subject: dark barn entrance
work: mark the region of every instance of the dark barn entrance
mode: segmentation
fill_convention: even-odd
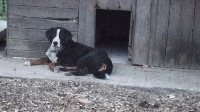
[[[114,63],[122,63],[127,64],[128,62],[128,50],[129,34],[130,20],[130,16],[131,12],[129,11],[125,11],[107,10],[97,9],[96,12],[96,20],[95,39],[95,47],[97,48],[101,48],[106,50]]]

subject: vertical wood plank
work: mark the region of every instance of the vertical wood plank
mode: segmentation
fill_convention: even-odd
[[[95,46],[95,24],[96,10],[96,6],[95,8],[97,1],[95,0],[86,0],[86,20],[85,29],[86,27],[85,35],[86,33],[84,41],[82,41],[83,44],[93,47]]]
[[[193,53],[193,66],[190,67],[194,69],[199,69],[200,67],[200,1],[198,0],[196,0],[195,12],[194,25],[194,31],[193,36],[192,45],[193,51],[192,49]]]
[[[103,9],[108,9],[109,5],[109,0],[97,0],[97,3],[98,7],[96,8]]]
[[[182,4],[181,21],[180,33],[177,56],[177,67],[180,68],[189,68],[190,66],[190,64],[192,60],[192,53],[191,44],[192,36],[193,24],[194,14],[195,0],[182,0],[183,3]]]
[[[149,51],[149,47],[150,31],[150,17],[151,11],[150,13],[151,8],[151,4],[152,0],[137,0],[136,18],[135,31],[134,45],[133,62],[131,63],[136,64],[148,64]]]
[[[134,0],[120,0],[120,4],[118,5],[120,5],[120,9],[123,10],[131,11],[132,7],[132,3],[136,1]]]
[[[109,0],[109,10],[119,10],[120,8],[120,0]]]
[[[154,50],[153,63],[152,62],[153,66],[155,66],[164,67],[165,63],[166,49],[167,33],[168,29],[169,15],[170,0],[159,0],[158,6],[157,19],[156,32],[154,44],[155,48]]]
[[[78,25],[79,23],[78,28],[78,42],[80,43],[84,43],[85,37],[86,39],[85,33],[85,29],[86,15],[86,0],[80,0],[79,3],[79,10],[78,8],[79,12],[79,20]]]
[[[157,19],[158,5],[159,0],[152,0],[151,12],[151,16],[150,20],[151,20],[150,28],[151,32],[150,33],[150,45],[149,56],[149,60],[148,64],[151,66],[155,66],[153,63],[156,61],[158,61],[154,59],[155,48],[156,38],[156,31]]]
[[[167,41],[166,58],[166,65],[164,66],[169,67],[176,67],[176,60],[178,44],[178,39],[180,35],[180,25],[181,9],[182,0],[171,0],[170,15],[169,22],[168,37]]]
[[[133,47],[132,44],[134,39],[135,29],[135,20],[136,6],[136,0],[132,0],[131,11],[130,23],[129,36],[128,51],[128,59],[132,60],[133,51]]]

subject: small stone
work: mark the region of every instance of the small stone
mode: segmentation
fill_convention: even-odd
[[[78,100],[81,105],[88,105],[92,104],[92,101],[90,101],[87,99],[78,99]]]
[[[173,94],[171,94],[167,96],[171,99],[174,99],[175,97],[175,95]]]
[[[14,66],[13,70],[16,71],[16,68]]]

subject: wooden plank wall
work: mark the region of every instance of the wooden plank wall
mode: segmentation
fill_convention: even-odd
[[[8,0],[8,40],[7,55],[13,57],[20,57],[35,58],[44,57],[46,51],[49,46],[49,42],[48,42],[46,37],[45,36],[45,31],[50,28],[53,27],[64,27],[71,31],[73,35],[73,39],[77,42],[78,20],[78,6],[79,0],[47,0],[43,1],[39,0],[16,0]]]
[[[163,67],[176,68],[181,68],[200,69],[200,41],[199,37],[200,33],[200,1],[198,0],[152,0],[151,11],[151,23],[150,27],[151,31],[150,35],[149,54],[149,59],[146,63],[151,66]],[[142,61],[138,62],[141,64],[144,62]],[[141,57],[143,59],[141,60],[146,60],[145,59]]]

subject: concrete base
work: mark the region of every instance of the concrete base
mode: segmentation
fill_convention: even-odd
[[[153,87],[166,88],[176,89],[191,90],[200,91],[200,70],[193,70],[173,69],[150,68],[146,68],[131,66],[123,64],[114,64],[114,69],[112,75],[111,75],[109,80],[102,80],[94,78],[92,75],[85,76],[81,77],[71,76],[64,76],[64,73],[54,73],[49,70],[47,65],[31,66],[24,66],[23,63],[27,60],[22,60],[5,57],[2,56],[2,52],[0,52],[1,53],[0,58],[0,65],[1,63],[0,70],[1,68],[0,73],[1,76],[9,77],[13,77],[34,78],[48,79],[59,80],[84,80],[94,82],[109,84],[114,85],[130,86],[134,87],[138,87],[153,88]]]

